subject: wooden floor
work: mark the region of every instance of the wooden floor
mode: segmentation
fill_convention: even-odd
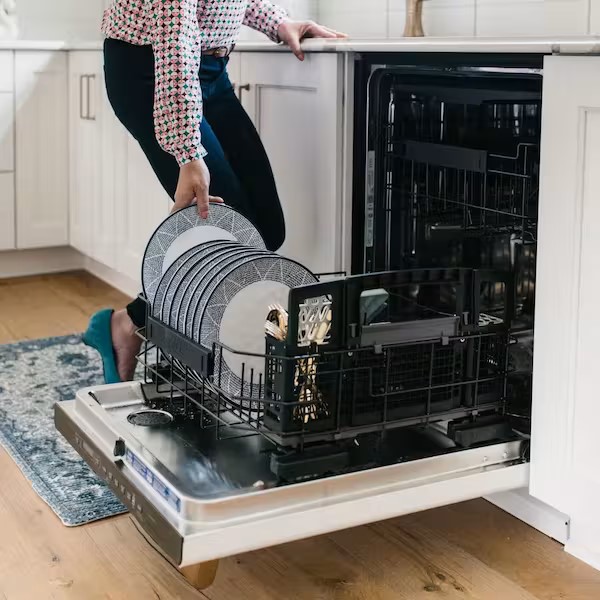
[[[208,598],[212,600],[375,600],[464,599],[496,600],[541,599],[600,600],[600,574],[564,553],[561,546],[484,501],[474,501],[223,560],[215,585],[203,594],[192,590],[177,572],[158,556],[140,536],[126,515],[76,529],[65,528],[31,488],[8,456],[0,449],[0,600],[42,600],[46,598],[84,600],[105,598],[131,600]],[[70,274],[0,282],[0,343],[82,331],[91,312],[105,306],[121,306],[126,298],[87,274]]]

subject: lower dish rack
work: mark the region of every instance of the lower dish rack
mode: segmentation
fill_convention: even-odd
[[[199,428],[216,428],[218,437],[261,435],[273,445],[271,468],[278,476],[310,476],[381,460],[376,457],[381,438],[398,430],[444,422],[454,443],[464,447],[512,437],[512,430],[505,417],[508,387],[511,309],[515,286],[505,273],[464,269],[422,269],[356,276],[293,289],[289,298],[289,326],[284,340],[265,335],[265,354],[248,356],[218,342],[209,350],[148,314],[146,327],[139,333],[145,341],[139,359],[145,370],[145,391],[148,407],[167,411],[177,419],[196,419]],[[479,314],[480,288],[493,282],[507,297],[502,315]],[[220,363],[235,354],[243,367],[236,388],[222,386]],[[244,368],[245,359],[264,363],[263,373]],[[316,343],[311,333],[325,325],[328,334]]]

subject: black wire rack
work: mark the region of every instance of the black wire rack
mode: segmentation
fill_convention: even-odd
[[[176,417],[196,420],[201,428],[216,428],[219,437],[261,435],[278,447],[301,447],[310,444],[348,439],[364,434],[505,410],[510,339],[507,326],[511,318],[491,318],[472,306],[476,296],[472,288],[489,278],[475,271],[450,269],[407,271],[357,277],[294,289],[290,293],[290,324],[287,340],[278,340],[265,335],[265,353],[248,355],[217,342],[208,350],[150,315],[145,328],[139,332],[145,342],[138,359],[144,366],[147,383],[144,390],[150,407],[167,410]],[[300,332],[304,323],[301,312],[317,297],[331,305],[330,333],[324,345],[305,344]],[[236,389],[224,388],[220,375],[228,354],[256,364],[257,357],[264,366],[261,373],[243,367]],[[367,322],[360,299],[373,290],[388,290],[377,315]]]
[[[418,73],[395,69],[382,69],[371,82],[368,144],[364,263],[365,272],[433,266],[503,269],[512,272],[518,280],[516,314],[523,317],[525,327],[532,327],[535,284],[535,259],[537,235],[541,117],[541,74],[533,72],[517,76],[499,71],[491,73]],[[482,290],[490,301],[493,290]]]

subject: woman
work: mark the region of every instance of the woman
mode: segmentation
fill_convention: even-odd
[[[335,38],[343,35],[314,23],[288,20],[285,11],[266,0],[114,0],[103,20],[105,75],[108,96],[117,117],[139,143],[161,184],[174,201],[175,210],[197,203],[200,217],[207,218],[210,203],[226,201],[254,222],[270,250],[277,250],[285,239],[285,224],[271,168],[260,138],[234,92],[226,72],[228,57],[244,24],[265,34],[275,42],[285,42],[300,60],[304,59],[300,43],[302,39],[310,37]],[[83,341],[101,353],[106,383],[132,380],[135,369],[135,358],[141,344],[134,331],[145,324],[145,303],[137,298],[122,311],[103,310],[92,317]]]

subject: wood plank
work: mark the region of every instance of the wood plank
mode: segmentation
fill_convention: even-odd
[[[508,578],[481,562],[476,555],[470,554],[444,539],[436,531],[402,519],[390,521],[330,534],[331,539],[373,572],[377,580],[385,582],[398,593],[397,599],[414,600],[439,597],[454,599],[509,598],[513,600],[532,600],[536,598]]]
[[[435,598],[493,600],[541,599],[588,600],[600,597],[600,574],[562,551],[558,544],[482,500],[470,502],[222,560],[215,584],[203,594],[192,589],[180,574],[149,546],[126,515],[75,529],[65,528],[36,494],[9,457],[0,450],[0,550],[0,599],[23,600],[51,598],[71,600],[173,598],[223,600],[414,600]],[[0,343],[83,331],[91,312],[106,306],[122,307],[129,299],[87,274],[67,274],[0,281]]]
[[[66,528],[36,494],[5,452],[0,452],[0,480],[11,484],[4,485],[0,494],[0,590],[9,600],[53,597],[67,600],[98,599],[146,600],[150,598],[179,598],[187,600],[203,598],[186,583],[182,576],[147,545],[127,517],[116,518],[79,528]]]
[[[220,571],[214,586],[204,591],[209,600],[224,600],[248,598],[254,600],[295,600],[334,599],[395,600],[399,598],[396,590],[383,580],[378,581],[375,573],[344,549],[338,546],[325,536],[321,536],[235,557],[221,562]]]
[[[2,316],[0,320],[0,344],[26,339],[35,339],[81,332],[85,329],[90,316],[99,309],[111,306],[121,308],[129,301],[127,297],[87,273],[68,273],[64,274],[0,280],[0,307],[2,307]]]
[[[600,597],[600,573],[565,553],[562,546],[519,520],[509,517],[505,512],[481,499],[408,516],[404,521],[408,524],[416,524],[428,527],[464,551],[477,556],[480,561],[508,577],[541,600],[554,600],[558,598],[568,598],[572,600],[587,600]]]

